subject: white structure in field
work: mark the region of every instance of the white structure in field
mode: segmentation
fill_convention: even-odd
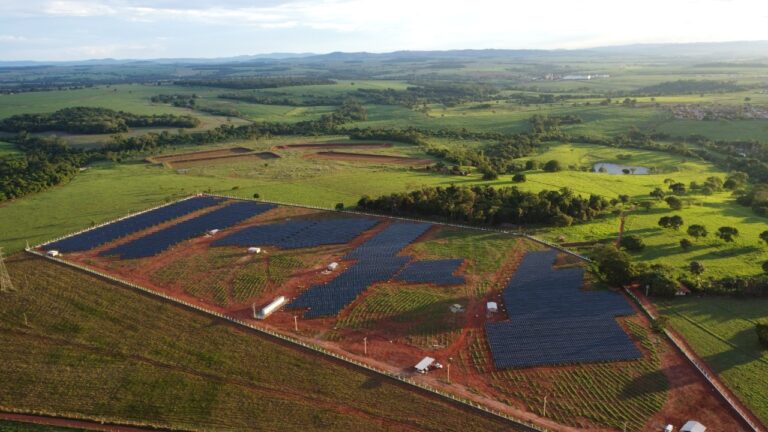
[[[430,366],[435,362],[435,359],[430,357],[424,357],[420,362],[415,365],[415,370],[420,373],[424,374],[428,371]]]
[[[464,312],[464,309],[461,304],[452,304],[449,309],[453,313],[459,313]]]
[[[254,318],[259,319],[264,319],[276,311],[288,301],[284,296],[280,296],[267,305],[257,312],[255,310],[255,304],[254,307]]]
[[[50,250],[46,252],[46,255],[52,257],[56,257],[60,255],[60,252],[56,250]]]
[[[218,229],[210,229],[212,230],[208,230],[207,234],[210,236],[212,236],[216,234],[221,230]]]
[[[680,430],[680,432],[705,432],[707,428],[702,424],[698,422],[693,420],[689,420]]]
[[[498,312],[498,304],[495,302],[487,302],[487,312],[491,313],[495,313]]]
[[[248,253],[255,254],[260,254],[261,252],[261,248],[257,247],[249,247],[247,250]]]
[[[336,262],[331,262],[327,267],[327,271],[333,271],[337,269],[339,264]]]

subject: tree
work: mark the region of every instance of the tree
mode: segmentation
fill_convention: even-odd
[[[549,172],[554,172],[561,171],[562,167],[559,161],[555,160],[551,160],[547,162],[543,165],[543,170]]]
[[[613,245],[605,245],[596,247],[592,254],[596,272],[606,283],[616,286],[621,286],[629,282],[634,276],[634,270],[629,255],[625,252],[618,249]]]
[[[686,186],[685,184],[680,182],[676,182],[669,185],[669,189],[676,195],[685,195],[686,191]]]
[[[661,188],[657,187],[652,191],[651,191],[649,195],[660,200],[664,198],[666,194]]]
[[[683,202],[678,197],[674,196],[667,196],[665,200],[671,209],[676,210],[681,210],[683,205]]]
[[[760,233],[759,238],[763,241],[768,244],[768,230],[767,230]]]
[[[625,249],[631,252],[638,252],[642,251],[645,247],[643,240],[639,237],[634,235],[627,235],[623,236],[620,242],[620,246]]]
[[[684,224],[682,217],[678,215],[671,216],[665,216],[659,219],[658,225],[664,228],[671,228],[677,230]]]
[[[733,242],[738,235],[738,231],[735,227],[724,226],[717,229],[716,236],[726,242]]]
[[[253,196],[254,199],[258,199],[260,198],[260,194],[258,193],[254,193]]]
[[[517,174],[516,174],[512,177],[512,181],[515,183],[522,183],[526,181],[526,177],[525,174],[519,173]]]
[[[701,262],[697,261],[691,261],[689,265],[689,269],[691,273],[697,276],[701,275],[705,270],[705,267]]]
[[[344,204],[343,202],[338,202],[340,203],[336,203],[335,208],[337,211],[344,210],[345,205]]]
[[[483,173],[482,178],[484,180],[497,180],[499,176],[497,172],[491,168],[489,167],[484,167],[479,170]]]
[[[697,239],[705,237],[709,234],[705,226],[697,224],[693,224],[688,227],[687,232],[688,235]]]
[[[763,272],[768,274],[768,261],[764,261],[761,266],[763,271]]]
[[[538,170],[540,167],[540,162],[536,160],[530,159],[525,162],[525,169],[530,171],[531,170]]]
[[[685,238],[680,240],[680,246],[685,250],[686,250],[690,249],[693,245],[693,243],[688,239]]]
[[[763,347],[768,348],[768,324],[764,323],[756,323],[756,330],[759,342]]]
[[[662,266],[654,266],[651,270],[643,274],[640,278],[643,286],[648,286],[650,295],[662,297],[672,297],[678,292],[678,283],[669,269]]]
[[[647,211],[651,211],[649,210],[656,204],[652,201],[648,200],[644,200],[639,203],[640,206]]]

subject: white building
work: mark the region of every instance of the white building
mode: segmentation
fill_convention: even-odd
[[[333,271],[337,269],[339,264],[336,262],[330,262],[332,263],[328,264],[327,269],[329,271]]]
[[[431,357],[424,357],[420,362],[415,365],[415,370],[420,373],[424,374],[428,371],[430,366],[435,362],[435,359]]]
[[[280,296],[267,305],[257,312],[255,310],[255,304],[254,307],[254,318],[262,320],[264,319],[276,311],[288,301],[284,296]]]
[[[693,420],[689,420],[680,430],[680,432],[705,432],[707,428],[702,424],[698,422]]]
[[[46,255],[52,257],[56,257],[60,255],[60,252],[57,250],[50,250],[46,252]]]
[[[487,312],[491,313],[495,313],[498,312],[498,304],[495,302],[490,301],[492,302],[487,302]]]
[[[253,254],[257,254],[261,253],[261,248],[257,247],[249,247],[247,250],[247,252]]]

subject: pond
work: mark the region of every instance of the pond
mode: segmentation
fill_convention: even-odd
[[[603,172],[610,174],[625,174],[624,170],[629,170],[629,174],[640,175],[649,173],[649,169],[647,167],[639,166],[632,166],[609,163],[603,163],[596,163],[593,167],[594,172],[601,172],[601,167]]]

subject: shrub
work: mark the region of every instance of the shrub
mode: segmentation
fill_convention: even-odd
[[[666,297],[672,297],[677,293],[678,287],[678,282],[673,276],[670,270],[661,266],[655,266],[652,270],[643,274],[641,277],[642,284],[649,287],[649,293],[651,296]]]
[[[623,236],[620,242],[620,246],[625,249],[631,252],[638,252],[642,251],[645,247],[643,240],[639,237],[634,235],[626,235],[628,236]]]
[[[674,196],[667,196],[665,200],[671,209],[676,210],[681,210],[683,206],[683,202],[678,197]]]
[[[516,174],[512,177],[512,181],[516,183],[522,183],[526,181],[526,178],[525,174],[524,174],[518,173],[520,174]]]
[[[685,250],[686,250],[690,249],[693,245],[693,243],[688,239],[685,238],[680,240],[680,246]]]
[[[336,203],[335,208],[337,210],[343,210],[345,206],[344,203],[340,202],[338,203]]]
[[[691,273],[697,275],[697,276],[701,274],[705,271],[705,267],[701,262],[697,261],[692,261],[689,265],[689,269]]]
[[[561,171],[562,167],[559,161],[555,160],[551,160],[547,162],[543,165],[543,170],[549,172],[554,172]]]
[[[720,227],[716,233],[716,236],[726,242],[733,242],[735,238],[739,233],[737,229],[733,227],[726,226]]]

